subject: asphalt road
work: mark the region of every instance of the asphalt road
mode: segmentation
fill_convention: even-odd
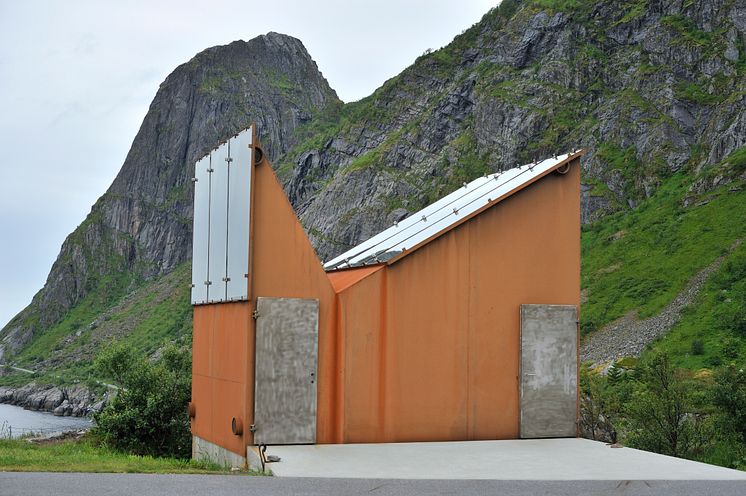
[[[377,495],[487,495],[498,494],[507,496],[520,495],[652,495],[667,494],[701,496],[746,495],[746,482],[734,481],[528,481],[387,480],[254,477],[244,476],[117,474],[42,473],[21,473],[1,472],[0,477],[0,496],[107,496],[128,495],[144,496],[179,495],[187,496],[260,495],[264,496],[287,495],[353,495],[373,493]]]

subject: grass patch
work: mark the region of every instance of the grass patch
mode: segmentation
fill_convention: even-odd
[[[72,308],[61,321],[47,330],[35,336],[33,341],[16,357],[16,361],[24,366],[28,365],[32,369],[35,362],[49,357],[53,351],[59,351],[62,346],[61,341],[68,336],[91,325],[98,315],[107,308],[106,303],[101,301],[98,294],[90,293],[79,304]]]
[[[0,440],[0,471],[49,472],[92,472],[115,473],[141,473],[226,474],[228,470],[216,464],[198,461],[132,455],[116,451],[100,444],[89,435],[80,440],[68,440],[46,444],[34,444],[22,439]]]
[[[571,12],[579,10],[582,8],[587,7],[588,2],[583,0],[534,0],[528,3],[533,7],[554,12],[562,11],[563,12]]]
[[[674,89],[674,93],[677,99],[705,105],[712,105],[720,103],[728,96],[725,94],[711,94],[699,84],[692,82],[680,83]]]
[[[715,52],[722,48],[722,35],[725,29],[721,29],[714,31],[705,31],[699,28],[693,20],[682,15],[669,15],[661,18],[661,25],[669,29],[676,34],[680,42],[686,45],[702,48],[709,52]]]

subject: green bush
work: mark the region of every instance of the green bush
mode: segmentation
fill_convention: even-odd
[[[696,410],[695,397],[696,388],[686,380],[681,371],[674,368],[665,354],[656,354],[638,370],[639,381],[632,396],[625,406],[626,419],[628,428],[628,442],[631,447],[682,458],[695,458],[701,454],[708,436],[706,431],[708,426]]]
[[[623,407],[628,400],[632,391],[634,372],[615,365],[609,369],[606,377],[583,366],[580,371],[580,385],[581,389],[580,402],[580,425],[583,435],[592,439],[610,442],[614,440],[623,423]]]
[[[746,373],[741,369],[734,366],[728,366],[717,370],[715,377],[715,384],[713,387],[712,402],[720,411],[721,420],[728,426],[727,430],[738,434],[743,442],[746,443]]]
[[[700,339],[694,339],[696,340],[692,341],[691,348],[691,353],[694,355],[703,355],[704,353],[704,344],[702,340]]]
[[[746,337],[746,298],[744,298],[727,316],[724,320],[728,330],[739,336]]]
[[[106,443],[115,448],[140,455],[165,456],[188,459],[191,452],[190,426],[186,407],[191,395],[191,354],[188,349],[180,349],[171,344],[165,348],[159,359],[150,361],[137,354],[130,348],[119,345],[105,350],[96,361],[96,366],[100,372],[123,387],[102,412],[95,415],[96,432]]]
[[[721,353],[724,358],[731,360],[738,358],[740,349],[740,345],[739,341],[732,337],[726,337],[722,342],[721,349]]]

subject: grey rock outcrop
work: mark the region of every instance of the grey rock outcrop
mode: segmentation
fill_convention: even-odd
[[[77,385],[66,387],[60,387],[52,385],[39,385],[31,383],[19,388],[0,386],[0,403],[12,404],[31,410],[51,412],[60,416],[84,416],[102,410],[110,395],[106,394],[101,398],[96,398],[85,386]]]

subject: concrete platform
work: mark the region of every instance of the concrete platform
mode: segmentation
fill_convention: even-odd
[[[278,446],[268,447],[267,454],[280,456],[282,461],[266,465],[276,476],[285,477],[364,478],[375,479],[481,479],[504,480],[746,480],[746,472],[666,456],[628,448],[611,448],[604,443],[583,439],[561,439],[373,444]]]

